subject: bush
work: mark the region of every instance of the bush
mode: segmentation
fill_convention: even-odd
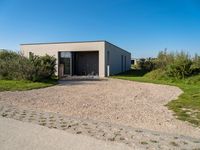
[[[154,63],[152,58],[148,58],[148,59],[141,58],[137,63],[137,64],[136,68],[139,69],[144,70],[148,72],[154,69]]]
[[[192,58],[186,53],[185,52],[169,53],[168,54],[166,50],[164,51],[159,52],[158,56],[156,59],[152,60],[153,69],[157,69],[160,70],[161,77],[162,75],[163,77],[163,72],[167,73],[165,75],[166,78],[166,76],[178,79],[184,79],[185,77],[189,77],[191,76],[200,74],[200,56],[199,56],[196,54],[194,58]],[[155,72],[158,73],[160,72]]]
[[[158,54],[158,55],[156,59],[154,59],[154,64],[153,62],[154,66],[154,69],[166,69],[166,66],[174,62],[174,53],[167,53],[167,52],[166,48],[164,51],[160,51]]]
[[[199,57],[196,53],[195,56],[192,60],[192,64],[190,68],[191,69],[191,73],[194,75],[196,75],[200,73],[200,55]]]
[[[0,50],[0,77],[1,79],[20,80],[25,80],[40,81],[44,79],[49,79],[53,77],[55,72],[56,59],[53,57],[47,55],[41,57],[32,55],[29,59],[25,57],[21,54],[15,52],[4,50]]]
[[[178,79],[184,78],[190,76],[192,72],[191,71],[192,62],[188,54],[187,54],[183,52],[179,53],[177,53],[174,57],[174,61],[169,63],[166,67],[166,72],[168,75],[169,76],[174,77]]]
[[[146,75],[150,78],[157,79],[164,78],[162,77],[167,78],[171,77],[177,79],[184,79],[185,77],[189,77],[191,76],[200,74],[200,56],[199,56],[196,54],[192,59],[186,52],[168,53],[167,50],[166,50],[159,52],[159,53],[157,57],[158,58],[152,59],[153,58],[145,59],[143,58],[138,61],[137,69],[146,70],[144,71],[151,72]]]
[[[3,50],[1,51],[0,52],[0,77],[6,79],[19,79],[17,80],[28,79],[28,81],[31,77],[32,70],[32,66],[29,60],[23,56],[15,52]]]
[[[30,61],[34,67],[34,69],[32,75],[32,79],[33,81],[37,81],[45,79],[48,79],[55,75],[54,74],[56,70],[55,69],[56,61],[55,57],[47,55],[43,56],[38,56],[31,54],[29,58]]]

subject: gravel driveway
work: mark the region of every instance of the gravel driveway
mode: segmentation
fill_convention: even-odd
[[[27,91],[5,92],[0,92],[0,101],[20,107],[39,109],[39,110],[57,112],[70,116],[101,121],[105,121],[113,123],[126,125],[134,127],[157,131],[186,135],[194,137],[200,137],[200,130],[185,122],[176,119],[168,109],[164,105],[171,100],[176,99],[182,92],[179,88],[171,86],[151,84],[147,83],[141,83],[130,81],[115,79],[107,79],[109,80],[95,81],[67,81],[55,86],[46,88]]]

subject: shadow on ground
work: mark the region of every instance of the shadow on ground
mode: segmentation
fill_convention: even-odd
[[[88,84],[86,85],[91,84],[95,84],[97,82],[106,81],[109,79],[78,79],[74,80],[59,80],[58,82],[58,86],[62,86],[71,85],[69,86],[74,85],[79,85]]]

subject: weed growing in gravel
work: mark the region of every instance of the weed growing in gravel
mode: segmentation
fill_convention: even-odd
[[[68,123],[64,121],[65,122],[60,122],[61,124],[66,125]]]
[[[136,132],[140,133],[144,131],[140,130],[135,130],[135,132]]]
[[[31,118],[32,118],[35,116],[33,115],[28,116]]]
[[[81,131],[77,131],[76,134],[81,134],[82,132]]]
[[[183,141],[183,143],[184,145],[189,144],[187,142]]]
[[[49,120],[50,123],[55,123],[57,121],[55,120]]]
[[[40,125],[45,126],[46,124],[46,122],[43,122],[39,123]]]
[[[108,138],[109,141],[115,141],[115,138]]]
[[[4,113],[3,112],[2,117],[5,117],[9,114]]]
[[[43,119],[48,119],[46,117],[42,116],[40,116],[41,121]]]
[[[179,145],[175,142],[173,141],[169,143],[172,145],[178,147]]]
[[[83,123],[82,125],[87,126],[88,124],[87,123]]]
[[[28,121],[31,122],[36,120],[33,118],[29,118]]]
[[[65,128],[67,126],[63,124],[63,125],[60,126],[63,128]]]
[[[154,140],[150,140],[150,142],[154,143],[158,143],[158,141]]]
[[[178,137],[174,137],[174,139],[178,139]]]
[[[120,140],[125,140],[125,138],[124,137],[120,137]]]
[[[145,141],[143,141],[141,142],[139,143],[145,145],[149,144]]]

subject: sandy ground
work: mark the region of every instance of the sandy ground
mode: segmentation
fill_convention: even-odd
[[[26,123],[14,120],[13,119],[3,118],[0,117],[0,142],[1,150],[56,150],[87,150],[91,149],[100,150],[124,150],[139,149],[137,148],[131,148],[123,144],[119,143],[113,143],[99,140],[86,136],[80,135],[76,135],[61,131],[62,130],[50,129],[38,125]]]
[[[177,98],[182,92],[179,88],[170,86],[145,83],[141,83],[123,80],[112,79],[101,81],[72,81],[64,82],[59,85],[47,88],[28,91],[14,92],[0,92],[0,102],[5,102],[20,107],[33,108],[46,111],[58,112],[69,116],[85,118],[102,121],[112,122],[113,123],[127,125],[134,127],[170,133],[180,134],[195,137],[200,137],[200,130],[185,122],[176,119],[168,109],[164,105],[168,103],[169,101]]]

